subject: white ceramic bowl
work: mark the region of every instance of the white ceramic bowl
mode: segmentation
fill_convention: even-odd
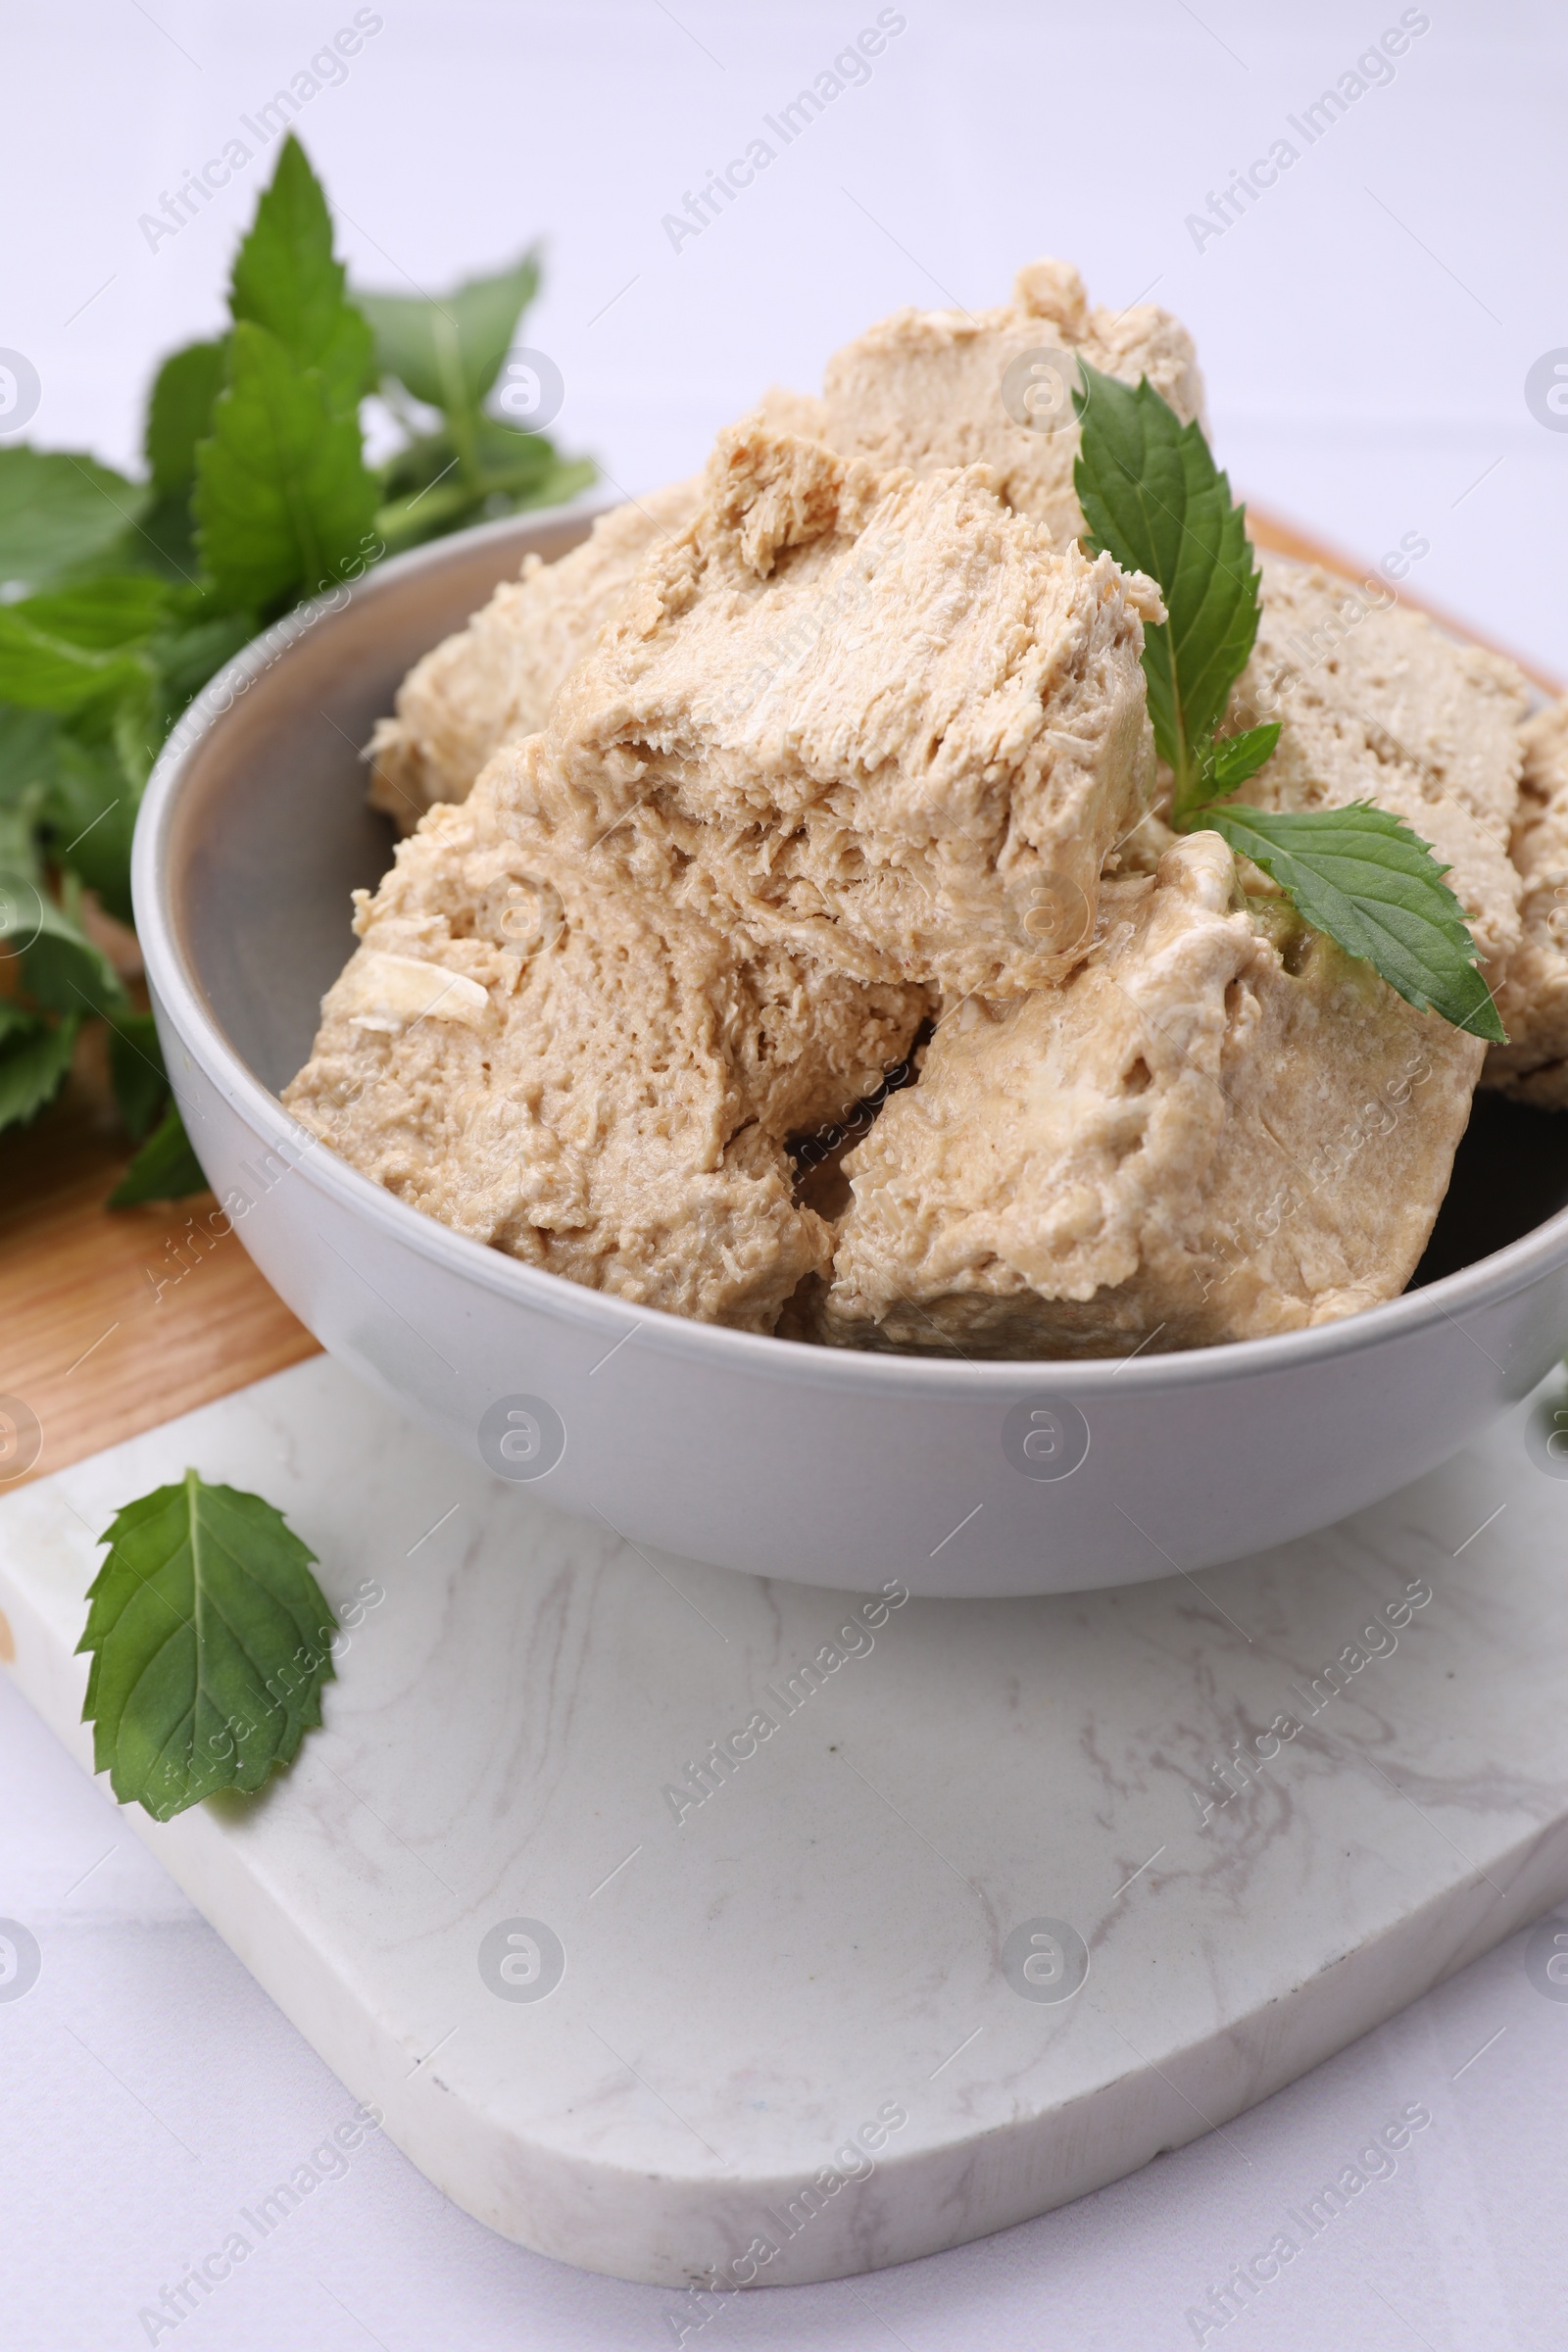
[[[276,1098],[309,1052],[320,997],[350,952],[349,888],[374,884],[389,861],[388,827],[364,807],[366,773],[355,756],[415,658],[462,622],[531,549],[554,559],[587,532],[583,510],[490,525],[394,561],[261,639],[210,684],[167,747],[148,789],[134,844],[134,906],[164,1047],[192,1140],[219,1198],[267,1279],[331,1352],[466,1454],[636,1542],[760,1573],[864,1591],[898,1578],[915,1592],[958,1597],[1072,1591],[1198,1570],[1328,1524],[1399,1487],[1439,1461],[1540,1381],[1568,1339],[1568,1125],[1482,1097],[1421,1287],[1379,1308],[1300,1335],[1120,1362],[987,1363],[840,1352],[691,1323],[574,1286],[461,1237],[383,1192],[313,1140]]]

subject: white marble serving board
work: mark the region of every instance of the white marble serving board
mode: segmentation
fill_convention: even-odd
[[[256,1800],[218,1799],[160,1828],[132,1807],[130,1822],[322,2057],[437,2185],[499,2231],[567,2261],[661,2285],[799,2283],[872,2269],[980,2236],[1117,2178],[1262,2098],[1568,1893],[1568,1487],[1528,1450],[1524,1407],[1463,1455],[1359,1520],[1250,1564],[1087,1597],[893,1605],[869,1627],[863,1601],[643,1553],[450,1455],[321,1357],[0,1500],[0,1595],[23,1691],[90,1770],[78,1640],[100,1531],[119,1504],[186,1468],[268,1494],[317,1552],[330,1600],[374,1589],[297,1766]],[[777,1728],[748,1741],[699,1803],[689,1768],[762,1712]]]

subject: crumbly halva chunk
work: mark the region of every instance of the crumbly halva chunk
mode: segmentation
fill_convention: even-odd
[[[917,1083],[895,1096],[845,1165],[854,1189],[818,1336],[838,1344],[1005,1356],[1105,1355],[1253,1338],[1333,1320],[1396,1296],[1415,1268],[1445,1193],[1483,1050],[1478,1041],[1409,1007],[1369,969],[1298,924],[1283,900],[1242,898],[1232,856],[1216,834],[1190,835],[1165,855],[1156,877],[1108,883],[1095,952],[1064,985],[1001,1005],[974,1000],[937,1028]]]
[[[1514,664],[1480,648],[1456,645],[1421,613],[1375,603],[1342,577],[1264,555],[1261,621],[1253,653],[1232,698],[1231,720],[1241,727],[1278,718],[1283,729],[1277,752],[1240,797],[1259,807],[1295,810],[1370,800],[1401,816],[1432,847],[1466,914],[1494,988],[1520,944],[1520,878],[1508,852],[1517,808],[1521,760],[1519,724],[1528,707],[1529,685]]]
[[[1105,854],[1141,819],[1153,775],[1142,668],[1143,616],[1163,613],[1152,584],[1072,547],[1055,554],[1039,526],[1003,506],[983,468],[890,476],[754,418],[719,435],[699,514],[685,534],[651,551],[625,610],[561,690],[545,729],[495,761],[497,802],[532,812],[555,854],[596,865],[857,977],[1004,995],[1056,978],[1085,950]]]
[[[559,685],[619,610],[650,546],[683,529],[696,511],[703,484],[700,475],[652,491],[598,517],[586,541],[552,563],[527,556],[517,580],[501,583],[487,606],[416,663],[398,692],[395,715],[379,719],[366,754],[372,770],[368,800],[392,817],[401,833],[411,833],[424,809],[439,801],[463,801],[493,753],[542,727]],[[824,423],[818,398],[774,385],[763,396],[759,408],[778,429],[820,438]]]
[[[561,682],[619,609],[650,546],[683,528],[697,508],[700,480],[678,482],[598,517],[587,539],[552,564],[530,554],[517,580],[503,582],[466,626],[432,649],[412,668],[396,697],[396,714],[378,721],[366,755],[372,768],[368,799],[408,834],[434,803],[465,799],[484,764],[500,747],[542,726]]]
[[[795,1203],[785,1138],[837,1118],[906,1053],[929,1000],[921,989],[868,987],[823,972],[777,945],[760,949],[718,932],[694,911],[659,904],[523,846],[482,786],[465,805],[434,809],[355,919],[362,944],[326,999],[312,1057],[283,1098],[298,1118],[353,1165],[416,1207],[528,1263],[646,1306],[765,1332],[804,1273],[827,1266],[832,1236],[819,1217]]]
[[[826,413],[823,401],[816,395],[798,392],[791,388],[774,384],[765,391],[752,413],[760,413],[776,431],[818,440],[826,440]]]
[[[1509,1043],[1489,1049],[1482,1083],[1546,1108],[1568,1109],[1568,701],[1558,701],[1537,714],[1522,730],[1523,765],[1519,806],[1512,838],[1512,859],[1522,879],[1521,944],[1509,961],[1495,1000]]]
[[[1068,264],[1043,259],[1018,271],[1012,303],[983,312],[901,310],[838,352],[824,370],[824,437],[832,448],[882,466],[906,466],[919,475],[940,467],[980,463],[993,467],[1004,502],[1047,526],[1059,546],[1078,538],[1085,525],[1072,481],[1080,435],[1068,402],[1077,359],[1132,384],[1146,376],[1185,421],[1202,415],[1203,389],[1191,337],[1176,318],[1152,305],[1090,312],[1081,278]]]

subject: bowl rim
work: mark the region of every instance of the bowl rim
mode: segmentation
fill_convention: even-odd
[[[342,1159],[295,1118],[239,1057],[202,993],[174,917],[169,854],[180,803],[196,758],[245,692],[303,638],[350,607],[397,594],[406,582],[488,542],[514,547],[521,556],[539,530],[580,517],[587,522],[623,502],[595,493],[564,504],[502,518],[415,548],[289,612],[253,640],[212,678],[175,724],[153,769],[138,813],[132,853],[132,897],[149,988],[204,1074],[268,1149],[287,1148],[307,1179],[342,1206],[452,1275],[618,1345],[641,1331],[658,1351],[784,1382],[889,1396],[992,1396],[1020,1390],[1136,1397],[1171,1387],[1290,1374],[1452,1323],[1478,1348],[1482,1343],[1459,1321],[1532,1288],[1568,1260],[1568,1206],[1488,1256],[1425,1286],[1328,1323],[1256,1339],[1117,1357],[967,1358],[833,1348],[696,1320],[629,1301],[533,1267],[455,1230],[392,1195]]]

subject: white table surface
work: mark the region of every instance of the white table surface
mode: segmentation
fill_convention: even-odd
[[[713,428],[772,378],[809,386],[837,343],[899,303],[1000,300],[1019,260],[1049,250],[1077,259],[1095,298],[1124,305],[1152,286],[1198,336],[1218,448],[1240,488],[1373,560],[1413,532],[1432,543],[1411,584],[1549,666],[1568,668],[1561,550],[1568,524],[1568,442],[1533,419],[1522,391],[1531,363],[1568,340],[1561,132],[1568,27],[1544,2],[1436,4],[1390,85],[1369,90],[1245,220],[1198,252],[1185,219],[1347,70],[1400,11],[1326,4],[1297,17],[1229,0],[1132,0],[1113,10],[913,4],[866,86],[847,91],[710,231],[673,253],[660,220],[876,17],[876,8],[447,5],[391,0],[345,81],[310,102],[300,127],[345,221],[344,250],[363,283],[442,285],[546,233],[550,278],[526,330],[567,383],[558,434],[634,491],[693,466]],[[1156,2350],[1199,2340],[1185,2314],[1402,2103],[1423,2100],[1436,2126],[1232,2324],[1205,2335],[1272,2352],[1546,2352],[1564,2339],[1568,2006],[1540,1995],[1515,1941],[1238,2125],[1076,2206],[975,2247],[871,2278],[728,2304],[690,2344]],[[351,2102],[11,1690],[0,1684],[0,1911],[49,1935],[50,1982],[0,2012],[4,2338],[22,2352],[108,2352],[147,2341],[136,2311],[212,2245],[215,2221],[318,2145]],[[214,327],[226,260],[267,167],[258,164],[178,237],[149,251],[136,220],[353,19],[353,9],[86,0],[7,24],[8,102],[0,167],[9,228],[0,343],[27,354],[43,380],[35,437],[129,462],[146,375],[164,349]],[[374,2140],[176,2335],[194,2347],[594,2347],[674,2344],[671,2296],[573,2273],[509,2246],[447,2205],[388,2145]]]

